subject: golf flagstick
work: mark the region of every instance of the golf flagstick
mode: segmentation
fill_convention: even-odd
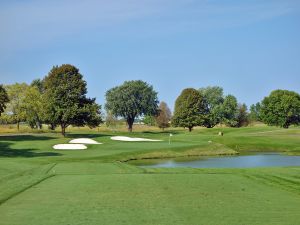
[[[171,138],[173,135],[174,134],[170,134],[169,137],[169,146],[171,143]]]

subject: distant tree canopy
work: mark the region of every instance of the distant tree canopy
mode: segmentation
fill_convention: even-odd
[[[41,93],[37,86],[31,86],[27,88],[25,92],[25,96],[23,102],[23,108],[25,115],[25,119],[28,123],[31,128],[35,128],[42,129],[42,125],[44,117],[44,107],[43,103],[44,101]]]
[[[214,86],[209,86],[204,88],[200,88],[199,91],[204,98],[206,105],[207,103],[208,111],[205,117],[204,123],[203,125],[208,128],[212,128],[218,124],[225,124],[228,126],[233,127],[248,126],[248,117],[247,106],[244,104],[239,104],[235,96],[231,95],[224,96],[222,87]]]
[[[105,123],[107,127],[112,128],[116,128],[118,121],[117,117],[116,117],[109,111],[108,111],[105,119]]]
[[[44,95],[45,103],[45,118],[48,123],[61,126],[63,136],[65,136],[66,129],[69,125],[80,126],[88,125],[90,127],[96,127],[102,122],[100,113],[101,107],[95,103],[95,98],[91,99],[86,97],[87,92],[86,83],[83,79],[83,77],[75,66],[67,64],[53,67],[44,80],[44,87],[45,91]]]
[[[162,129],[168,128],[170,125],[171,118],[172,116],[171,111],[165,102],[162,101],[159,106],[159,110],[158,114],[155,118],[157,126]]]
[[[205,120],[205,115],[207,114],[208,110],[208,109],[203,96],[200,93],[200,92],[195,89],[191,88],[187,88],[186,90],[185,88],[177,99],[175,103],[175,106],[174,115],[172,120],[172,124],[177,127],[184,127],[188,128],[190,132],[192,131],[193,127],[203,125]]]
[[[257,104],[252,104],[250,107],[249,119],[251,122],[256,121],[262,121],[261,114],[261,104],[259,103],[255,103]]]
[[[7,108],[5,112],[6,122],[11,123],[16,123],[19,130],[19,122],[28,122],[31,128],[37,128],[41,129],[43,121],[43,101],[42,94],[39,90],[37,86],[30,86],[24,83],[16,83],[11,85],[7,85],[6,87],[8,95],[11,100],[7,106]]]
[[[17,129],[19,130],[19,123],[26,120],[26,116],[24,108],[24,102],[26,95],[27,90],[29,87],[27,84],[23,83],[17,83],[15,84],[6,86],[8,97],[10,101],[7,105],[6,113],[10,116],[10,121],[13,122],[17,123]]]
[[[222,120],[221,122],[226,124],[228,126],[232,127],[236,127],[238,123],[237,119],[238,113],[238,103],[236,97],[232,95],[229,95],[225,97],[224,102],[222,106]]]
[[[144,116],[144,117],[142,121],[143,123],[149,126],[155,126],[156,122],[155,117],[151,115],[148,115]]]
[[[137,116],[152,115],[157,115],[158,103],[157,92],[154,91],[152,86],[140,80],[135,81],[126,81],[120,86],[115,87],[111,89],[106,92],[106,109],[112,112],[116,116],[120,116],[127,120],[128,128],[129,132],[132,132],[133,124]]]
[[[236,127],[241,127],[250,125],[249,124],[249,115],[248,113],[246,104],[239,104],[238,106],[237,123]]]
[[[32,81],[30,86],[35,87],[39,90],[40,93],[44,93],[44,81],[40,79],[36,79]]]
[[[216,86],[210,87],[212,86],[210,86],[203,88],[199,89],[199,91],[203,97],[206,103],[208,108],[208,112],[205,119],[204,124],[204,126],[208,128],[212,128],[218,124],[222,121],[222,106],[224,101],[223,88]]]
[[[6,104],[9,102],[9,98],[6,90],[3,86],[4,85],[0,85],[0,117],[1,115],[5,110],[6,108]]]
[[[117,123],[127,122],[128,129],[131,133],[135,121],[143,117],[143,122],[148,125],[156,125],[162,129],[169,127],[171,122],[172,126],[188,128],[190,132],[196,125],[211,128],[219,124],[224,124],[231,127],[240,127],[245,126],[254,121],[260,121],[270,125],[286,128],[292,125],[300,125],[300,94],[295,92],[286,90],[276,90],[271,92],[269,96],[264,98],[262,102],[251,105],[249,113],[246,104],[239,104],[235,96],[231,95],[224,96],[223,87],[209,86],[198,90],[191,88],[184,89],[176,100],[173,119],[170,110],[165,102],[159,103],[157,93],[152,86],[141,80],[125,81],[122,85],[112,88],[106,92],[106,103],[105,107],[107,111],[106,125],[111,128],[116,127]],[[62,133],[65,137],[66,129],[69,125],[96,127],[102,122],[101,113],[101,106],[96,103],[95,98],[87,98],[87,85],[79,71],[74,65],[64,64],[60,66],[54,66],[44,79],[34,79],[30,85],[23,83],[18,83],[4,86],[0,84],[0,123],[16,123],[19,130],[20,122],[27,122],[32,129],[41,129],[43,124],[48,124],[51,130],[60,125]]]
[[[298,125],[300,122],[300,95],[296,92],[285,90],[275,90],[267,97],[265,97],[261,104],[261,109],[260,109],[262,121],[269,125],[279,126],[285,128],[289,128],[290,125]]]

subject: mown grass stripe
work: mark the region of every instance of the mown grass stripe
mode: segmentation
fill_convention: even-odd
[[[7,197],[8,198],[0,199],[0,206],[7,202],[9,200],[24,192],[29,189],[33,187],[50,178],[56,176],[53,174],[51,174],[33,183],[22,189],[21,189],[13,194]]]

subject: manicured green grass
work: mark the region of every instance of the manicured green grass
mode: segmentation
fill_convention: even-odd
[[[32,134],[0,136],[0,225],[81,224],[164,224],[244,225],[295,225],[300,223],[300,167],[240,169],[193,169],[189,168],[159,169],[143,169],[122,162],[132,159],[205,155],[232,154],[244,151],[284,151],[290,154],[300,154],[300,128],[292,128],[288,130],[269,127],[250,127],[238,129],[225,128],[205,129],[197,129],[191,133],[181,130],[172,130],[163,133],[158,131],[138,132],[130,134],[122,132],[103,132],[80,130],[71,133],[66,139],[57,134]],[[89,137],[105,144],[90,146],[86,151],[53,151],[52,145],[65,142],[78,137]],[[164,141],[155,143],[129,143],[110,141],[111,135],[123,135],[159,139]],[[168,142],[170,131],[174,134],[171,145]],[[221,129],[224,133],[223,138],[217,135]]]

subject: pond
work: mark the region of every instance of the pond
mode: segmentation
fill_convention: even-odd
[[[300,156],[292,156],[279,153],[253,153],[251,154],[246,154],[234,156],[216,156],[212,157],[190,158],[171,159],[155,160],[142,160],[134,162],[135,165],[147,168],[176,168],[180,167],[201,168],[244,168],[267,167],[277,167],[296,166],[300,166]]]

